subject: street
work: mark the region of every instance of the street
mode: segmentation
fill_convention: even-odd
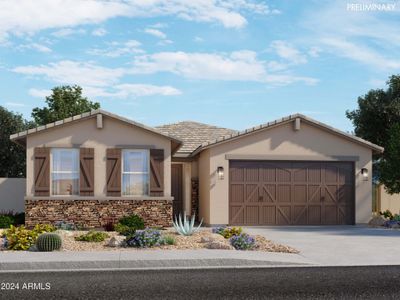
[[[178,299],[258,299],[262,298],[287,299],[400,299],[400,266],[374,266],[372,267],[324,267],[228,269],[178,270],[156,270],[96,271],[54,272],[20,273],[0,273],[0,299]]]

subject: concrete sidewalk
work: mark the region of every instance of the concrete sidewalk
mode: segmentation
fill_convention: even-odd
[[[243,251],[221,250],[197,249],[199,250],[147,250],[88,252],[51,252],[47,253],[41,252],[0,252],[0,272],[29,270],[33,271],[44,270],[66,270],[121,269],[156,269],[189,268],[258,267],[298,266],[309,265],[312,263],[300,255],[295,254],[273,253],[254,251]]]

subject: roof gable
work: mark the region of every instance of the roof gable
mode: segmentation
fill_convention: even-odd
[[[375,153],[380,153],[384,151],[384,148],[363,139],[342,131],[323,123],[301,114],[294,114],[257,126],[238,132],[229,135],[223,136],[203,143],[190,155],[194,156],[206,149],[220,144],[226,142],[239,138],[265,130],[266,130],[289,123],[290,122],[294,122],[297,118],[311,125],[319,128],[346,139],[359,144],[363,146],[372,149]]]
[[[99,114],[106,116],[127,124],[133,126],[143,129],[150,132],[164,137],[170,140],[174,144],[172,148],[176,150],[183,142],[177,138],[173,136],[159,131],[153,128],[118,115],[99,109],[78,115],[54,122],[41,126],[27,130],[16,133],[10,136],[10,139],[18,144],[25,145],[27,137],[31,135],[64,126],[73,122],[77,122],[91,118],[95,118]]]

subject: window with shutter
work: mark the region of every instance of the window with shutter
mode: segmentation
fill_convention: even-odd
[[[106,169],[106,174],[107,192],[107,196],[121,196],[121,149],[107,149],[106,158],[107,156]]]
[[[150,149],[150,196],[164,196],[164,150],[162,149]]]
[[[93,196],[94,194],[94,148],[80,148],[80,196]]]
[[[50,148],[35,148],[34,151],[34,192],[35,196],[49,196],[50,194]]]

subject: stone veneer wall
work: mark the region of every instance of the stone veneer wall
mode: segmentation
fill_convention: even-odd
[[[199,208],[199,186],[198,179],[192,179],[191,184],[191,201],[192,215],[194,215],[196,216],[196,220],[198,220]]]
[[[107,200],[103,201],[93,200],[25,200],[25,225],[30,228],[39,223],[51,224],[57,221],[67,221],[86,228],[97,228],[102,227],[111,222],[116,223],[121,217],[135,213],[143,218],[146,226],[159,226],[166,227],[171,226],[172,214],[172,200],[167,200],[163,199],[157,200]]]

